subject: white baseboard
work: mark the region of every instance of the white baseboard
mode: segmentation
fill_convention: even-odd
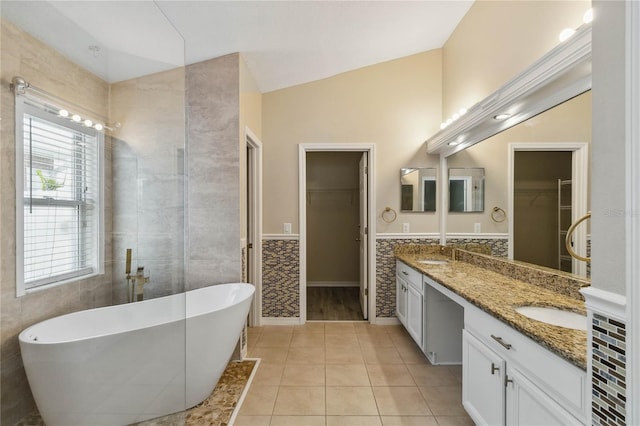
[[[298,240],[300,239],[300,235],[298,234],[263,234],[262,237],[263,240]]]
[[[352,281],[307,281],[307,287],[359,287],[360,283],[356,281],[350,282]]]
[[[399,325],[401,324],[397,317],[377,317],[375,320],[375,325]]]
[[[270,325],[300,325],[301,321],[299,317],[261,317],[261,326]]]
[[[379,240],[384,239],[440,239],[440,233],[378,233],[375,238]]]

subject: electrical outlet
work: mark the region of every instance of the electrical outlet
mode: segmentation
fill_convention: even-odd
[[[284,223],[284,233],[287,234],[291,234],[292,232],[292,227],[291,223]]]
[[[403,223],[402,225],[403,233],[409,233],[410,231],[410,224],[408,223]]]
[[[474,233],[480,233],[481,231],[481,223],[474,223]]]

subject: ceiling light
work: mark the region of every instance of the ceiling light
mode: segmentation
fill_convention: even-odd
[[[75,114],[70,118],[75,122],[81,122],[82,119],[80,115]]]
[[[460,109],[458,114],[461,116],[467,113],[467,109],[463,108]]]
[[[62,117],[67,117],[69,116],[69,112],[68,111],[64,109],[60,109],[59,111],[59,115]]]
[[[583,21],[586,25],[587,24],[593,21],[593,9],[591,8],[584,13],[583,17]]]
[[[95,129],[99,131],[103,130],[104,126],[100,123],[96,123],[94,126]]]
[[[575,32],[575,30],[570,28],[565,28],[567,29],[562,30],[560,34],[559,33],[559,38],[560,42],[563,42],[570,38]]]
[[[441,130],[445,128],[446,126],[447,128],[447,124],[443,122],[443,123],[440,124],[440,128]]]
[[[498,114],[493,117],[496,120],[504,120],[512,116],[508,113],[501,113],[503,114]]]
[[[84,122],[83,122],[86,127],[91,127],[93,126],[93,122],[89,119],[85,119]]]

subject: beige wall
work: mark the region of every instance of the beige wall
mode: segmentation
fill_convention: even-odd
[[[111,304],[111,255],[110,251],[111,219],[111,200],[110,185],[105,190],[105,233],[107,250],[105,250],[105,274],[97,277],[28,294],[19,298],[15,298],[16,284],[15,162],[14,125],[15,117],[14,110],[15,106],[13,94],[9,87],[12,77],[19,75],[32,84],[72,103],[80,105],[103,116],[107,116],[109,86],[105,82],[69,61],[56,52],[10,23],[3,20],[1,26],[1,122],[1,171],[0,234],[2,267],[1,272],[1,412],[2,424],[12,424],[34,410],[34,404],[24,371],[20,355],[17,336],[24,328],[43,320],[67,313]],[[111,178],[111,161],[110,140],[105,138],[105,171],[107,181]]]
[[[509,143],[526,142],[591,142],[591,92],[587,92],[531,119],[448,158],[448,167],[485,167],[485,211],[481,213],[449,213],[447,221],[447,233],[473,233],[473,223],[481,223],[481,232],[494,233],[508,233],[508,221],[497,223],[491,220],[490,214],[493,207],[498,206],[506,211],[508,207],[508,181]]]
[[[241,223],[241,238],[246,238],[247,234],[247,208],[246,204],[247,196],[246,190],[247,186],[246,178],[247,174],[246,165],[247,163],[246,152],[245,129],[249,129],[260,141],[262,137],[262,95],[253,76],[241,53],[239,59],[240,110],[239,114],[240,120],[239,131],[240,169],[240,183]]]
[[[590,6],[590,1],[579,0],[563,1],[504,1],[476,0],[443,47],[443,120],[451,116],[461,108],[468,108],[481,100],[519,73],[558,44],[558,34],[565,28],[577,28],[582,22],[582,16]]]
[[[437,217],[433,214],[400,214],[400,167],[437,167],[438,157],[427,157],[423,142],[435,132],[441,120],[441,50],[434,50],[342,74],[327,79],[263,94],[264,191],[264,233],[283,234],[283,222],[293,223],[293,233],[298,233],[298,143],[372,143],[376,145],[376,199],[377,232],[401,232],[403,222],[410,222],[412,232],[437,232]],[[392,224],[386,223],[379,218],[386,205],[398,210],[398,219]]]

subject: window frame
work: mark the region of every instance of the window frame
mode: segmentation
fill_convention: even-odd
[[[56,114],[53,109],[38,99],[24,94],[20,94],[15,96],[15,135],[16,219],[16,298],[29,293],[82,280],[99,275],[104,274],[104,198],[105,175],[104,168],[104,133],[62,117]],[[25,183],[24,148],[24,118],[25,114],[31,115],[50,122],[87,135],[94,136],[97,144],[96,150],[97,170],[97,190],[95,201],[92,205],[96,217],[93,226],[95,258],[95,265],[67,273],[57,275],[54,281],[28,286],[24,279],[24,239],[25,223],[24,210],[25,204],[24,187]],[[59,207],[78,205],[78,201],[61,200],[57,203]],[[39,200],[35,203],[40,204]]]

